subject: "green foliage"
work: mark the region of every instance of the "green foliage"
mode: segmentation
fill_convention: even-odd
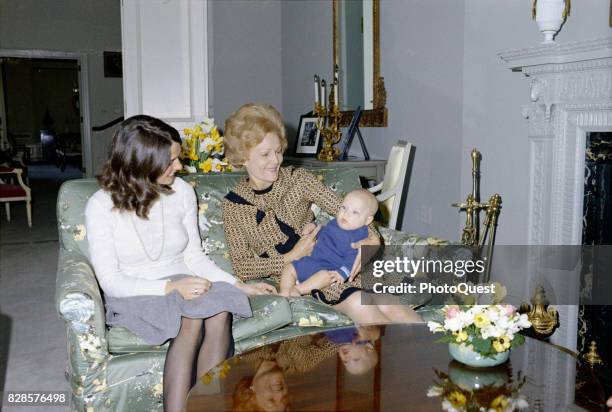
[[[479,353],[484,356],[490,356],[496,353],[492,347],[492,343],[491,339],[484,339],[480,337],[473,337],[471,343],[475,351]]]

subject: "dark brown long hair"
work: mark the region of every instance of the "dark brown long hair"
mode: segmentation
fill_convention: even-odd
[[[170,186],[157,183],[158,177],[162,175],[171,164],[171,150],[172,142],[182,143],[178,131],[171,126],[156,118],[144,115],[136,115],[125,120],[121,123],[113,138],[110,154],[103,167],[101,175],[96,176],[100,186],[110,194],[115,208],[121,211],[134,211],[140,218],[147,218],[151,206],[161,193],[167,194],[172,192]]]

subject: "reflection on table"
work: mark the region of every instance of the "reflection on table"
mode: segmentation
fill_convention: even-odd
[[[570,352],[556,346],[528,338],[524,346],[512,351],[509,362],[496,368],[472,369],[451,360],[447,345],[436,343],[436,339],[424,325],[388,325],[384,326],[353,327],[318,333],[264,346],[233,358],[200,379],[189,395],[187,411],[212,410],[257,410],[272,411],[295,410],[351,411],[360,410],[385,411],[448,411],[490,410],[501,411],[524,410],[532,411],[601,410],[604,402],[603,394],[597,381]]]

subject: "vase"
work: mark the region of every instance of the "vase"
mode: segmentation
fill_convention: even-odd
[[[537,0],[536,5],[536,15],[535,19],[540,31],[544,34],[544,40],[542,44],[553,44],[555,35],[559,30],[565,18],[564,19],[565,0]]]
[[[454,360],[449,365],[449,370],[448,375],[451,381],[464,390],[472,392],[481,389],[485,387],[498,388],[502,387],[509,383],[510,379],[510,372],[507,364],[498,365],[486,368],[475,368],[467,366]]]
[[[486,357],[476,352],[471,345],[467,345],[463,344],[459,345],[451,342],[449,345],[449,352],[452,357],[459,362],[472,367],[488,367],[500,365],[508,360],[509,356],[509,350],[507,351],[501,352],[491,357]]]

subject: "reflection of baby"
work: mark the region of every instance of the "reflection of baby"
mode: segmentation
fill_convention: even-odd
[[[361,326],[357,328],[357,334],[354,333],[355,329],[343,329],[336,331],[325,332],[329,340],[340,345],[338,349],[338,355],[348,373],[352,375],[363,375],[369,371],[377,365],[379,358],[374,343],[380,336],[380,330],[378,326]],[[353,332],[351,337],[342,335],[347,332]]]
[[[298,296],[310,293],[313,289],[322,289],[331,283],[342,283],[349,277],[354,261],[357,255],[357,249],[352,248],[351,244],[369,237],[367,225],[371,223],[378,208],[378,203],[374,195],[366,190],[362,189],[350,192],[345,197],[335,217],[319,232],[317,242],[311,255],[297,260],[287,265],[283,270],[280,283],[280,294],[286,296]]]

